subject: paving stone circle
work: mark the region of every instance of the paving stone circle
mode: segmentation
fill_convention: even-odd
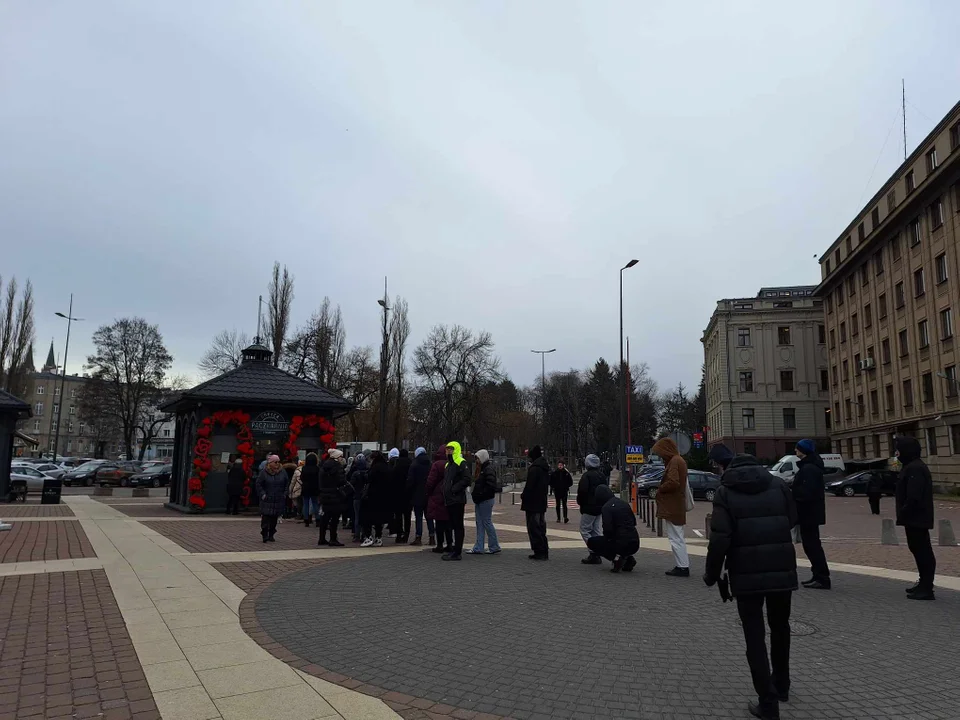
[[[550,562],[533,564],[522,551],[506,551],[499,556],[465,557],[461,563],[444,563],[431,553],[376,555],[328,564],[287,575],[263,590],[255,606],[257,621],[273,640],[304,660],[370,685],[466,710],[528,720],[555,718],[745,718],[745,704],[753,695],[735,603],[722,603],[716,590],[702,585],[703,558],[692,558],[691,578],[668,578],[662,573],[669,565],[669,554],[642,550],[634,573],[614,575],[607,568],[580,565],[581,551],[553,551]],[[836,572],[833,591],[797,591],[793,600],[794,632],[791,702],[782,708],[782,717],[809,720],[837,719],[956,718],[960,656],[960,593],[940,590],[935,603],[910,602],[903,593],[906,583]]]

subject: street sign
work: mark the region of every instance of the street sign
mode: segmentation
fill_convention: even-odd
[[[631,453],[626,455],[626,464],[643,464],[645,460],[644,459],[644,455],[641,453]]]
[[[632,446],[634,445],[626,445],[626,455],[644,455],[644,449],[642,445]]]

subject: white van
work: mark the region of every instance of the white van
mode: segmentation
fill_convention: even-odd
[[[770,470],[771,473],[784,480],[787,484],[791,484],[796,474],[798,467],[799,457],[795,455],[784,455]],[[822,454],[820,457],[824,464],[824,474],[841,473],[845,471],[845,464],[841,454]]]

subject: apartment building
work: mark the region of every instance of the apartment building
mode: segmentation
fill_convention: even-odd
[[[756,297],[720,300],[703,334],[707,397],[708,443],[722,442],[736,452],[745,452],[767,460],[792,453],[798,440],[807,437],[827,444],[830,427],[826,340],[822,299],[813,297],[816,286],[762,288]]]
[[[819,259],[822,281],[813,295],[824,302],[828,344],[833,449],[851,458],[885,457],[892,454],[895,433],[916,436],[938,484],[960,484],[960,401],[957,370],[960,354],[954,326],[960,307],[960,108],[959,102],[888,180]]]

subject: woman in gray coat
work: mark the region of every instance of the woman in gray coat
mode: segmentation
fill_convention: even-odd
[[[267,459],[267,464],[257,477],[256,486],[261,514],[261,534],[264,542],[274,542],[278,519],[284,510],[290,479],[280,462],[280,458],[276,455],[270,455]]]

